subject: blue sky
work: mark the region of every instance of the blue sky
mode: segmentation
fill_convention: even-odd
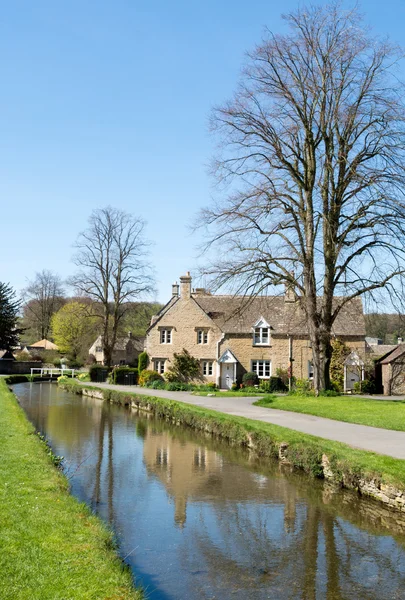
[[[276,32],[285,29],[279,14],[297,8],[297,1],[232,0],[195,2],[171,1],[141,2],[137,0],[93,1],[15,0],[2,5],[0,20],[1,91],[0,98],[0,178],[2,259],[0,265],[0,281],[10,282],[19,292],[36,271],[50,269],[66,277],[74,272],[72,245],[93,209],[110,204],[148,220],[147,234],[154,242],[151,258],[157,273],[158,300],[165,301],[169,297],[171,284],[178,276],[196,265],[196,235],[191,235],[188,225],[200,208],[209,203],[214,189],[206,168],[215,148],[208,131],[208,120],[211,107],[229,98],[235,88],[245,52],[261,39],[265,25]],[[378,34],[388,34],[393,40],[404,44],[405,1],[401,0],[363,1],[362,8],[368,22]]]

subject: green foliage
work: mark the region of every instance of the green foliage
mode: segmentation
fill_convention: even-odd
[[[322,390],[319,392],[319,396],[326,397],[337,397],[341,396],[341,393],[335,390],[329,389],[331,390]]]
[[[0,282],[0,349],[9,350],[18,345],[20,335],[23,331],[23,329],[18,328],[18,315],[21,303],[20,301],[16,300],[14,290],[8,285]]]
[[[106,366],[100,365],[94,364],[96,365],[91,365],[89,369],[90,380],[94,382],[102,382],[106,381],[108,374],[108,369]]]
[[[164,380],[160,379],[153,379],[155,380],[150,380],[146,383],[145,387],[147,387],[153,389],[167,389],[166,386],[167,385]]]
[[[146,370],[148,366],[149,362],[149,357],[146,351],[140,353],[138,359],[138,368],[139,372]]]
[[[82,382],[89,382],[91,381],[90,376],[91,375],[87,372],[82,372],[84,373],[80,373],[77,375],[77,379]]]
[[[280,392],[284,392],[288,389],[281,378],[277,376],[276,377],[272,376],[269,380],[262,380],[260,384],[259,389],[267,393]]]
[[[126,332],[131,331],[134,336],[144,336],[147,330],[150,325],[152,316],[158,314],[158,313],[164,305],[154,302],[133,302],[126,305],[125,314],[121,322],[120,327],[122,336]],[[144,367],[146,369],[148,365]]]
[[[178,382],[188,382],[193,379],[201,378],[200,367],[200,361],[191,355],[184,347],[181,353],[174,353],[174,357],[172,365],[165,374],[165,378],[169,381]]]
[[[308,379],[296,379],[294,384],[294,388],[288,393],[291,395],[314,395],[314,390],[313,390],[311,381]]]
[[[252,372],[247,372],[243,374],[242,381],[244,385],[244,386],[249,387],[253,386],[259,383],[259,379],[256,373]]]
[[[139,372],[139,379],[138,383],[142,386],[147,386],[148,382],[156,380],[163,381],[164,381],[162,376],[160,374],[153,370],[144,370]]]
[[[361,386],[363,394],[369,394],[371,395],[376,393],[376,385],[374,380],[366,379],[362,382]]]
[[[129,367],[117,367],[113,369],[111,376],[113,384],[127,384],[129,381],[131,385],[136,385],[138,381],[138,369]]]
[[[330,375],[331,383],[336,391],[343,391],[344,381],[344,363],[346,359],[349,355],[351,351],[349,347],[345,343],[338,339],[331,339],[332,350],[332,354],[330,366]]]
[[[66,304],[56,313],[52,317],[51,321],[53,336],[56,344],[61,352],[68,354],[75,360],[80,356],[85,356],[95,333],[97,319],[89,314],[89,305],[74,301]]]
[[[277,368],[276,371],[276,375],[282,382],[285,387],[285,389],[288,389],[289,383],[288,369],[284,368]],[[293,378],[294,382],[292,383],[295,383],[295,377]]]
[[[34,361],[34,359],[32,355],[29,352],[25,351],[22,351],[18,352],[14,355],[17,362],[30,362]],[[39,362],[43,362],[37,359],[35,359]]]

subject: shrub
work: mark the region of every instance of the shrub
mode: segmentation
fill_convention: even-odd
[[[96,364],[96,358],[93,354],[89,354],[86,359],[85,364],[89,366],[92,365]]]
[[[146,386],[149,381],[158,380],[163,381],[163,377],[160,374],[153,370],[144,370],[139,373],[139,377],[138,384],[142,386]]]
[[[174,357],[172,365],[166,373],[165,376],[168,381],[175,382],[187,382],[193,379],[201,377],[200,368],[200,361],[191,355],[184,347],[181,353],[174,353]]]
[[[256,373],[252,372],[247,372],[242,376],[242,381],[245,387],[251,387],[258,384],[259,383],[259,379]]]
[[[93,382],[105,382],[107,378],[108,374],[108,368],[105,366],[95,364],[97,365],[94,365],[90,366],[89,370],[90,380]]]
[[[61,359],[59,358],[55,358],[53,361],[53,363],[54,367],[59,368],[61,368]]]
[[[177,381],[174,381],[170,382],[165,385],[165,389],[169,391],[189,391],[194,390],[195,386],[182,382]]]
[[[78,369],[82,367],[84,363],[76,358],[68,358],[67,364],[68,368],[73,369]]]
[[[320,391],[319,396],[330,397],[336,397],[341,396],[341,394],[340,392],[333,389],[328,389],[330,390],[324,390]]]
[[[113,369],[111,376],[111,380],[113,384],[121,384],[136,385],[138,381],[138,368],[122,367],[117,367]]]
[[[30,362],[34,360],[32,356],[29,352],[25,351],[22,351],[15,354],[15,358],[17,362]]]
[[[149,357],[146,351],[145,351],[141,353],[140,352],[138,359],[138,367],[139,373],[147,369],[149,362]]]
[[[273,376],[268,380],[262,380],[260,384],[260,390],[267,392],[284,392],[288,389],[281,378],[277,376]]]
[[[77,375],[77,379],[80,381],[85,382],[91,381],[90,376],[91,375],[87,372],[85,373],[81,373]]]
[[[376,385],[374,380],[366,379],[362,382],[361,386],[362,392],[366,394],[375,394],[377,390]]]
[[[164,381],[162,380],[150,380],[146,385],[146,387],[153,389],[165,389],[166,385]]]
[[[294,389],[290,392],[288,393],[292,394],[308,396],[310,395],[314,395],[314,390],[313,392],[311,381],[308,379],[297,379],[294,384]]]

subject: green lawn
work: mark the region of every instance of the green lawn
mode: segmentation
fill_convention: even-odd
[[[379,427],[392,430],[405,431],[405,401],[386,401],[344,396],[336,397],[276,396],[267,396],[258,400],[255,405],[276,409],[309,414],[341,421]]]
[[[259,397],[264,395],[264,392],[245,392],[245,393],[238,391],[222,391],[214,390],[212,391],[205,391],[201,392],[197,391],[193,392],[192,391],[193,395],[199,396],[203,396],[214,395],[220,397],[243,397],[241,396],[248,397]]]
[[[93,516],[85,505],[80,503],[68,493],[67,481],[53,465],[44,448],[12,394],[8,390],[4,380],[0,380],[0,523],[1,534],[0,573],[0,599],[5,600],[140,600],[143,596],[141,592],[134,590],[130,571],[123,568],[120,560],[113,549],[112,536],[97,517]]]

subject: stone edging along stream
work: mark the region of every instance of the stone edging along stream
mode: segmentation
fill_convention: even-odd
[[[352,464],[332,452],[324,453],[327,440],[291,431],[295,439],[289,442],[282,437],[282,433],[276,433],[278,427],[240,417],[236,417],[197,407],[177,401],[107,389],[96,388],[73,381],[59,383],[60,387],[74,393],[97,398],[113,403],[127,406],[154,414],[176,425],[184,425],[226,439],[228,442],[246,447],[261,456],[266,456],[279,459],[281,463],[301,470],[316,477],[323,478],[344,488],[357,491],[362,495],[370,497],[393,509],[405,513],[405,490],[385,482],[381,473],[368,473],[358,465]],[[359,451],[366,455],[367,451]],[[299,434],[300,441],[296,441]]]

